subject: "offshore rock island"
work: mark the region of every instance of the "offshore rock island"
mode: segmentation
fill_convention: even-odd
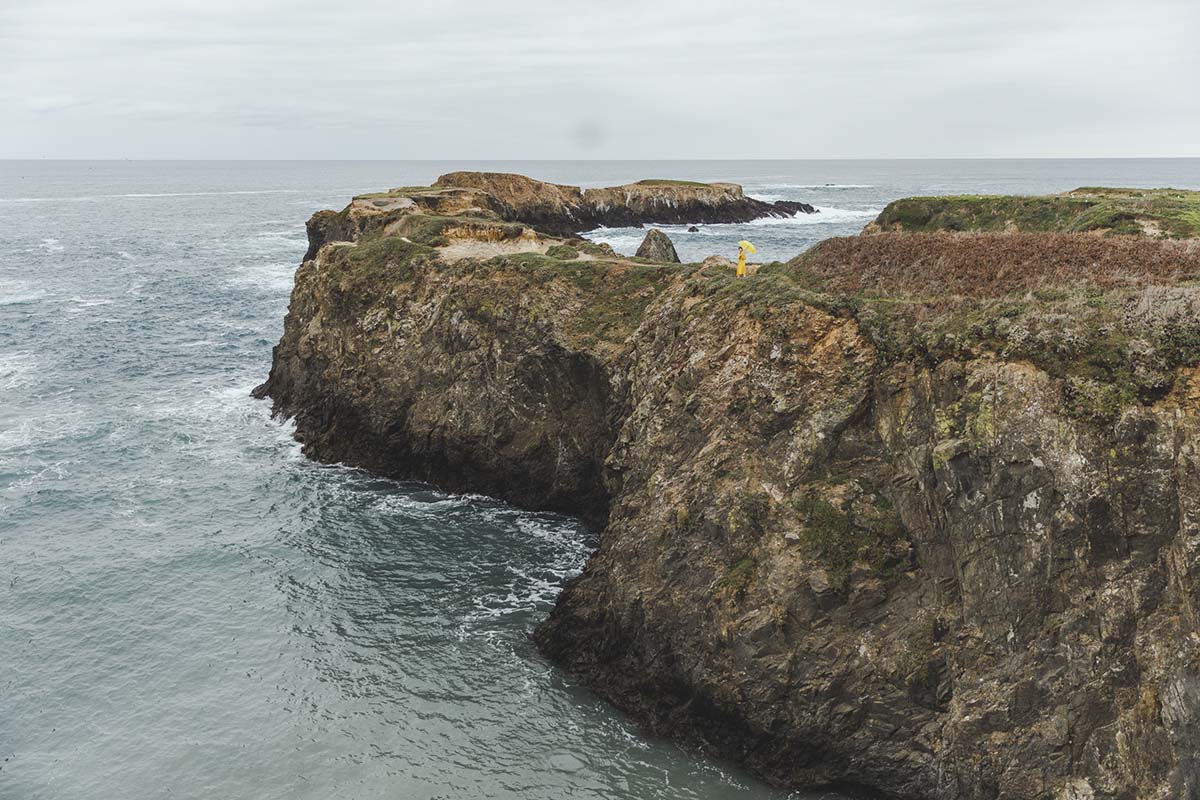
[[[455,172],[434,184],[356,198],[345,211],[315,214],[270,377],[255,393],[292,418],[308,456],[580,516],[600,530],[600,548],[534,635],[543,653],[648,728],[741,763],[785,787],[858,786],[895,798],[1073,800],[1199,797],[1200,782],[1200,243],[1194,239],[1200,193],[1094,189],[1052,198],[917,198],[892,204],[862,236],[829,240],[786,263],[761,264],[739,280],[721,260],[682,265],[620,255],[574,235],[595,226],[739,221],[812,210],[748,199],[736,185],[657,181],[586,192],[515,176]]]
[[[621,227],[648,224],[735,223],[770,217],[790,217],[797,213],[818,213],[812,205],[788,201],[766,202],[746,197],[737,184],[662,180],[646,180],[624,186],[582,190],[578,187],[547,183],[516,174],[469,172],[444,174],[431,187],[402,187],[386,192],[356,197],[343,212],[319,212],[308,223],[310,247],[305,260],[315,256],[321,245],[329,241],[356,240],[364,233],[393,232],[404,226],[394,224],[411,216],[506,221],[532,227],[545,234],[567,236],[599,227]]]

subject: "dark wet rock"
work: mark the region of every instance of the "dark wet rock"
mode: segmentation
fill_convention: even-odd
[[[691,226],[687,229],[689,233],[694,233],[699,232],[699,228],[695,225]]]
[[[681,263],[670,237],[659,230],[652,227],[648,232],[636,252],[636,256],[654,261],[669,263]]]
[[[820,213],[818,209],[812,205],[807,203],[796,201],[777,201],[772,204],[777,213],[775,216],[795,216],[799,214],[809,214]]]

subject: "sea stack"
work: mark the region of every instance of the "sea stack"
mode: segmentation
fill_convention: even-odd
[[[637,257],[659,262],[674,263],[681,263],[678,255],[670,238],[659,229],[651,228],[648,232],[635,254]]]

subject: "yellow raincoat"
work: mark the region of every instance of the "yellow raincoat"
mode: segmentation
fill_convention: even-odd
[[[739,249],[736,276],[746,276],[746,257],[747,253],[754,254],[756,250],[755,246],[750,242],[742,239],[739,243]]]

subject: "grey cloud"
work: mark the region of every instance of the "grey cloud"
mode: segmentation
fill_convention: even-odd
[[[1200,101],[1184,90],[1200,72],[1200,5],[1182,0],[1146,0],[1135,7],[1115,0],[1016,0],[1003,4],[937,0],[824,3],[693,0],[612,0],[604,4],[519,0],[503,3],[451,0],[436,4],[357,0],[353,5],[267,0],[21,0],[0,2],[0,95],[9,111],[0,132],[0,156],[481,158],[576,157],[923,157],[977,155],[1196,155]],[[338,138],[354,149],[330,151],[332,130],[354,132]]]

